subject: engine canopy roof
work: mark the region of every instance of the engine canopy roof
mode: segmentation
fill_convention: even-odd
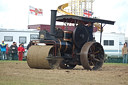
[[[94,23],[98,23],[109,24],[114,25],[115,21],[106,20],[94,18],[82,17],[83,16],[69,15],[61,15],[63,16],[58,16],[56,17],[56,21],[64,22],[71,23],[76,23],[81,22],[85,24],[90,23],[88,22]]]

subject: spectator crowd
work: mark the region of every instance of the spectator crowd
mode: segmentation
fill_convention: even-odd
[[[23,56],[25,51],[24,44],[20,44],[18,47],[16,42],[13,42],[11,46],[9,48],[8,44],[6,44],[3,40],[2,43],[0,45],[0,60],[17,60],[22,61],[23,60]]]

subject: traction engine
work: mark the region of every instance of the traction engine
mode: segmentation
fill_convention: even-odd
[[[95,40],[93,37],[93,25],[95,22],[100,23],[101,23],[101,26],[102,26],[102,23],[107,24],[114,24],[114,21],[103,20],[99,19],[90,18],[77,16],[72,15],[68,15],[56,16],[56,10],[51,10],[51,27],[50,32],[49,32],[45,30],[39,32],[39,39],[37,45],[32,45],[29,49],[27,55],[27,62],[30,68],[35,68],[50,69],[57,68],[68,69],[72,69],[77,65],[82,65],[84,69],[91,70],[96,70],[103,66],[104,60],[104,50],[101,44],[95,41]],[[72,31],[68,30],[64,30],[57,28],[55,28],[56,21],[68,23],[74,23],[74,30]],[[102,36],[102,29],[101,30],[101,34],[100,39]],[[41,44],[46,44],[44,45],[39,45]],[[68,29],[68,26],[67,27]]]

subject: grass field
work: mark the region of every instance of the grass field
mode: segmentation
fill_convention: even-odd
[[[97,71],[89,71],[82,69],[84,68],[80,66],[76,66],[73,70],[55,69],[33,69],[29,68],[26,61],[0,61],[0,85],[128,85],[128,64],[106,63],[105,63],[101,69]]]

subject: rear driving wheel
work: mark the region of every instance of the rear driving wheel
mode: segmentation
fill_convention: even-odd
[[[91,70],[97,70],[103,65],[104,61],[104,52],[103,48],[100,43],[96,42],[88,42],[84,44],[81,50],[80,56],[80,60],[82,65],[84,68],[84,69]]]

